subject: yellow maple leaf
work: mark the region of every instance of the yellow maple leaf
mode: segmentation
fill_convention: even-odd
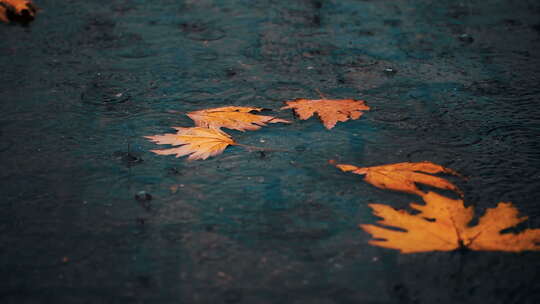
[[[262,108],[229,106],[230,107],[223,107],[194,111],[186,114],[195,122],[195,125],[201,127],[214,128],[218,129],[222,127],[241,131],[250,130],[257,130],[269,123],[290,123],[290,121],[269,116],[254,114],[250,112],[259,112],[263,110]]]
[[[415,215],[403,210],[397,210],[389,206],[381,204],[369,204],[375,215],[382,218],[377,224],[388,227],[394,227],[405,231],[393,230],[376,225],[364,224],[359,226],[375,239],[368,242],[372,245],[399,250],[403,253],[410,253],[432,251],[450,251],[465,247],[473,250],[518,252],[528,250],[540,250],[540,229],[527,229],[519,233],[501,233],[501,231],[512,227],[526,220],[528,217],[518,217],[518,210],[510,203],[500,202],[496,208],[487,209],[486,213],[479,219],[478,225],[471,227],[467,226],[475,216],[472,207],[465,207],[463,201],[448,198],[434,192],[429,192],[422,197],[426,205],[410,204],[411,208],[420,212]]]
[[[7,23],[12,22],[19,22],[25,24],[30,22],[34,20],[37,11],[37,7],[31,1],[25,0],[0,0],[0,21]]]
[[[337,122],[344,122],[350,119],[355,120],[361,117],[364,111],[370,110],[370,107],[365,104],[365,101],[349,99],[341,99],[337,100],[327,99],[312,100],[306,99],[298,99],[291,101],[286,101],[286,105],[280,109],[292,109],[301,120],[306,120],[313,116],[317,112],[324,125],[327,129],[331,129],[335,126]]]
[[[217,155],[223,152],[226,147],[230,145],[237,145],[229,135],[219,130],[200,127],[185,128],[179,127],[174,127],[177,131],[177,133],[151,136],[144,136],[157,144],[182,145],[179,147],[160,150],[152,150],[150,151],[160,155],[167,155],[174,154],[178,157],[189,155],[188,159],[190,160],[207,159],[208,157]]]
[[[389,189],[423,196],[425,193],[416,187],[416,183],[423,184],[442,189],[452,190],[462,196],[462,193],[457,186],[446,180],[436,176],[425,174],[445,173],[460,176],[462,176],[454,170],[429,162],[419,162],[415,163],[407,162],[370,167],[357,167],[353,165],[341,164],[335,165],[344,172],[350,172],[361,175],[365,175],[364,180],[369,183],[381,189]]]

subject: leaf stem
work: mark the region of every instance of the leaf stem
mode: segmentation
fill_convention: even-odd
[[[321,99],[327,99],[325,95],[318,89],[315,89],[315,90],[319,95]]]

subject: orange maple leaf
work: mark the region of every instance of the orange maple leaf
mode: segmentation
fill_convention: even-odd
[[[25,24],[30,22],[34,20],[37,11],[37,7],[31,1],[25,0],[0,0],[0,21],[7,23],[12,22],[19,22]]]
[[[189,155],[188,159],[190,160],[207,159],[208,157],[217,155],[223,152],[226,147],[230,145],[237,145],[229,135],[219,130],[200,127],[185,128],[179,127],[173,127],[177,130],[177,134],[169,134],[150,136],[144,136],[157,144],[181,145],[181,147],[159,150],[152,150],[150,151],[160,155],[167,155],[174,154],[178,157]]]
[[[365,101],[349,99],[342,99],[338,100],[326,99],[313,100],[305,99],[298,99],[291,101],[286,101],[287,106],[282,107],[281,109],[293,109],[296,114],[302,120],[306,120],[313,116],[317,112],[324,125],[327,129],[331,129],[335,126],[337,122],[344,122],[350,119],[355,120],[361,117],[364,111],[370,110],[370,107],[365,104]]]
[[[472,250],[497,251],[507,251],[516,252],[528,250],[540,250],[540,229],[527,229],[519,233],[501,233],[501,231],[512,227],[528,219],[525,217],[518,217],[518,210],[510,203],[500,202],[497,207],[488,209],[483,216],[479,218],[478,224],[472,227],[468,226],[474,216],[473,207],[465,207],[463,201],[448,198],[434,192],[429,192],[423,196],[425,205],[411,203],[410,207],[420,212],[414,215],[403,210],[397,210],[389,206],[381,204],[369,204],[376,216],[383,218],[377,224],[389,227],[394,227],[405,231],[391,230],[380,226],[368,224],[359,225],[362,229],[372,235],[374,239],[368,242],[372,245],[399,250],[403,253],[410,253],[432,251],[450,251],[462,248],[468,248]]]
[[[405,192],[422,196],[426,194],[416,186],[416,183],[423,184],[442,189],[453,190],[461,196],[463,195],[459,188],[450,182],[442,178],[424,173],[445,173],[460,176],[462,176],[454,170],[429,162],[420,162],[416,163],[406,162],[393,164],[370,167],[357,167],[352,165],[342,164],[335,165],[344,172],[350,172],[361,175],[365,175],[364,180],[378,188]]]
[[[188,113],[187,114],[195,123],[196,126],[203,127],[220,129],[222,127],[241,131],[250,130],[257,130],[269,123],[290,123],[290,121],[273,117],[274,116],[257,115],[250,112],[259,112],[263,110],[262,108],[229,106],[230,107],[223,107],[201,110]]]

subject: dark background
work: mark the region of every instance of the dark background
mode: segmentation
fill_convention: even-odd
[[[363,182],[359,176],[342,173],[326,162],[330,159],[361,166],[427,160],[448,166],[469,177],[468,182],[453,179],[465,192],[465,204],[474,206],[477,216],[501,201],[512,201],[530,221],[518,228],[540,228],[540,109],[537,104],[540,96],[540,3],[536,1],[479,1],[239,0],[233,1],[199,0],[76,1],[40,0],[38,18],[28,27],[0,24],[0,303],[312,303],[540,303],[540,253],[466,252],[436,252],[406,255],[366,244],[370,237],[356,226],[377,221],[366,204],[376,202],[403,208],[418,197],[378,189]],[[272,115],[295,120],[290,110],[279,112],[284,100],[318,97],[317,89],[328,97],[364,99],[373,108],[360,119],[339,124],[328,132],[317,119],[274,125],[255,132],[229,132],[238,142],[291,152],[251,153],[239,147],[229,147],[223,154],[204,161],[191,162],[148,152],[158,147],[142,137],[172,131],[171,126],[191,126],[184,112],[225,105],[258,106],[273,109]],[[151,201],[134,199],[141,190],[153,196]]]

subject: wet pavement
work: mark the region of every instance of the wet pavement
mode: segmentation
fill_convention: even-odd
[[[512,201],[530,221],[517,228],[540,228],[540,53],[540,4],[535,1],[369,1],[173,0],[36,1],[41,10],[30,27],[0,24],[0,194],[0,303],[325,303],[540,303],[540,253],[438,252],[406,255],[366,244],[370,237],[356,226],[377,221],[366,204],[376,202],[403,208],[417,197],[381,190],[362,182],[359,176],[339,172],[328,160],[366,166],[408,161],[432,161],[459,171],[470,180],[452,179],[465,191],[465,202],[481,214],[501,201]],[[171,126],[192,126],[184,112],[226,105],[255,106],[273,109],[270,114],[295,121],[292,125],[278,124],[253,132],[229,132],[239,143],[289,151],[253,153],[236,146],[209,160],[189,162],[148,152],[159,147],[142,137],[172,131]],[[339,124],[327,131],[317,119],[298,121],[290,111],[278,111],[285,100],[318,97],[317,89],[329,97],[363,99],[373,108],[360,119]]]

